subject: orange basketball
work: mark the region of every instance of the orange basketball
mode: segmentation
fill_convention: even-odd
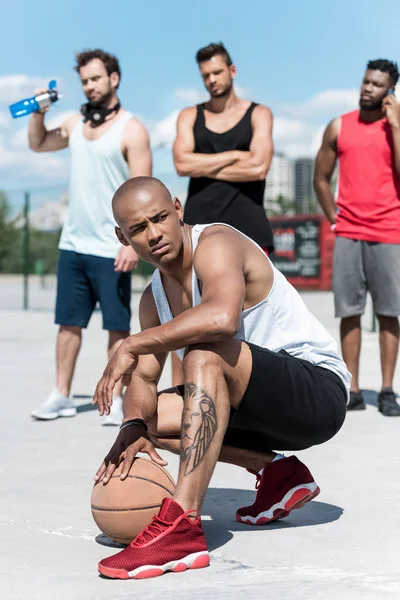
[[[128,544],[148,525],[154,515],[158,513],[163,499],[174,495],[175,483],[172,477],[165,468],[148,459],[136,457],[126,480],[120,480],[121,467],[117,468],[107,485],[104,485],[100,482],[94,485],[91,496],[91,508],[93,517],[100,530],[108,537],[117,542]]]

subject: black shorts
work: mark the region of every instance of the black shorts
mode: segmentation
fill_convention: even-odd
[[[252,354],[252,370],[247,390],[237,410],[232,408],[229,423],[224,440],[224,445],[263,452],[274,450],[302,450],[325,442],[332,438],[341,428],[346,416],[347,393],[341,379],[334,373],[326,368],[315,366],[308,361],[294,357],[283,350],[276,353],[247,342]],[[179,386],[181,394],[184,386]]]
[[[86,328],[97,302],[99,302],[103,318],[103,329],[110,331],[129,331],[131,315],[130,305],[131,295],[131,272],[115,272],[114,267],[114,259],[82,254],[67,250],[61,250],[58,264],[57,279],[57,293],[55,323],[64,326],[74,326]]]
[[[224,441],[225,445],[261,451],[272,450],[301,450],[326,442],[336,434],[343,424],[346,415],[347,393],[343,383],[337,375],[328,369],[314,365],[308,361],[294,357],[283,350],[276,353],[249,343],[253,361],[252,371],[246,392],[237,410],[232,410],[229,424]]]

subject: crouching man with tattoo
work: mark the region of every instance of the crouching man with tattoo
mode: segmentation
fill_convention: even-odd
[[[118,464],[122,463],[122,479],[127,476],[137,452],[145,452],[159,465],[165,465],[155,448],[167,449],[180,455],[179,477],[173,499],[164,499],[159,513],[145,530],[125,549],[99,563],[99,573],[112,578],[143,578],[158,575],[168,570],[177,571],[208,566],[209,556],[199,514],[208,485],[218,460],[246,468],[255,475],[257,494],[253,505],[237,509],[236,518],[239,522],[261,525],[286,516],[316,496],[320,490],[307,467],[294,456],[284,457],[277,450],[301,450],[327,441],[336,434],[344,422],[351,377],[336,350],[336,343],[327,331],[307,309],[302,299],[255,242],[228,225],[217,224],[189,226],[182,221],[182,206],[158,179],[137,176],[123,184],[113,197],[113,212],[118,225],[116,232],[121,243],[132,246],[140,258],[156,266],[151,285],[143,293],[139,311],[142,332],[126,339],[112,357],[97,386],[94,399],[101,415],[110,411],[113,389],[118,381],[129,386],[124,398],[124,421],[116,441],[94,478],[106,485]],[[178,349],[183,359],[184,386],[157,393],[157,387],[168,353]]]

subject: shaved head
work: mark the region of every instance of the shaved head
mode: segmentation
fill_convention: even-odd
[[[117,223],[116,234],[120,242],[124,245],[131,245],[139,257],[146,261],[158,266],[173,263],[183,250],[183,207],[177,198],[173,199],[169,191],[161,181],[151,177],[141,176],[132,178],[119,187],[112,200],[112,206],[114,217]]]
[[[157,200],[160,205],[168,203],[169,207],[173,200],[171,194],[164,184],[158,179],[152,177],[140,176],[128,180],[117,189],[112,201],[112,206],[114,217],[119,225],[125,220],[127,216],[135,212],[136,205],[139,211],[152,203]]]

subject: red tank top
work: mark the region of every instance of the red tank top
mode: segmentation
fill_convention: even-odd
[[[392,134],[391,128],[386,119],[382,119],[370,124],[360,121],[358,110],[346,114],[341,117],[341,128],[337,144],[339,163],[339,175],[337,199],[338,210],[335,233],[343,237],[378,242],[400,244],[400,179],[395,167]]]

